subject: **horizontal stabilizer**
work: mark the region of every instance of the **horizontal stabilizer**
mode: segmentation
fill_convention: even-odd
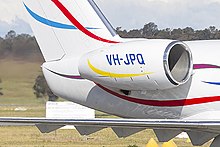
[[[125,138],[129,136],[137,133],[145,129],[143,128],[124,128],[112,127],[112,129],[119,138]]]
[[[106,127],[101,127],[87,126],[75,126],[75,127],[80,134],[81,135],[89,135],[99,131],[105,128]]]
[[[41,132],[42,133],[49,133],[58,129],[64,127],[64,125],[50,125],[40,124],[36,124],[36,126]]]
[[[187,131],[187,133],[190,138],[193,145],[197,146],[201,146],[205,143],[217,136],[218,136],[218,134],[205,132],[191,131]]]
[[[201,145],[215,137],[215,139],[211,147],[219,147],[220,141],[220,136],[216,137],[220,132],[219,127],[220,129],[220,120],[196,120],[166,119],[96,119],[58,119],[36,118],[30,118],[32,117],[26,118],[22,117],[18,118],[14,117],[0,117],[0,125],[9,125],[13,124],[20,125],[35,125],[39,128],[41,132],[46,133],[53,131],[62,127],[62,126],[69,125],[77,126],[77,130],[83,135],[87,135],[98,131],[104,128],[108,128],[108,127],[112,128],[115,133],[116,133],[118,137],[126,137],[133,134],[145,129],[154,129],[154,130],[160,141],[166,141],[175,136],[182,131],[187,132],[191,139],[194,145]]]
[[[211,147],[219,147],[220,141],[220,135],[219,135],[216,137],[215,138],[210,146]]]
[[[177,130],[163,129],[154,129],[154,131],[157,137],[160,142],[167,142],[175,137],[181,133],[183,131]]]

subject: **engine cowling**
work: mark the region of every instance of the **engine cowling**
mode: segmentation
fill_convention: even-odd
[[[90,52],[86,54],[80,59],[79,68],[80,75],[84,78],[106,86],[117,88],[124,90],[160,90],[172,88],[176,87],[185,83],[189,80],[192,73],[193,64],[192,61],[192,55],[190,50],[187,45],[182,42],[178,41],[166,40],[146,40],[142,41],[136,41],[132,42],[122,43],[101,49]]]

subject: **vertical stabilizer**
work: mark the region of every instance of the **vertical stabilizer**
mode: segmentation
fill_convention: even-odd
[[[52,61],[59,60],[63,58],[70,58],[79,57],[83,54],[95,49],[110,45],[115,44],[120,42],[120,37],[116,33],[102,13],[93,0],[29,0],[23,0],[24,5],[29,16],[31,26],[35,35],[44,57],[46,61]]]

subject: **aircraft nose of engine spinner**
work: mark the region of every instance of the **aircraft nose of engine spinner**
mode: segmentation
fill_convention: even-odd
[[[130,42],[116,45],[101,49],[96,50],[88,53],[84,55],[80,60],[79,65],[79,71],[80,75],[84,78],[103,85],[118,88],[125,90],[149,90],[166,89],[173,88],[186,83],[190,78],[192,74],[193,63],[192,62],[192,55],[190,50],[188,46],[182,42],[178,41],[166,40],[141,40],[143,41]]]

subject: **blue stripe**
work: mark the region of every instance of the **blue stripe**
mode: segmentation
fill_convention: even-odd
[[[220,82],[210,82],[202,81],[205,83],[213,85],[220,85]]]
[[[62,29],[70,29],[77,30],[77,28],[75,26],[61,23],[53,21],[47,19],[42,17],[35,13],[29,8],[27,6],[25,3],[23,3],[26,9],[33,18],[42,23],[49,26]],[[86,29],[98,29],[96,28],[86,27]]]

